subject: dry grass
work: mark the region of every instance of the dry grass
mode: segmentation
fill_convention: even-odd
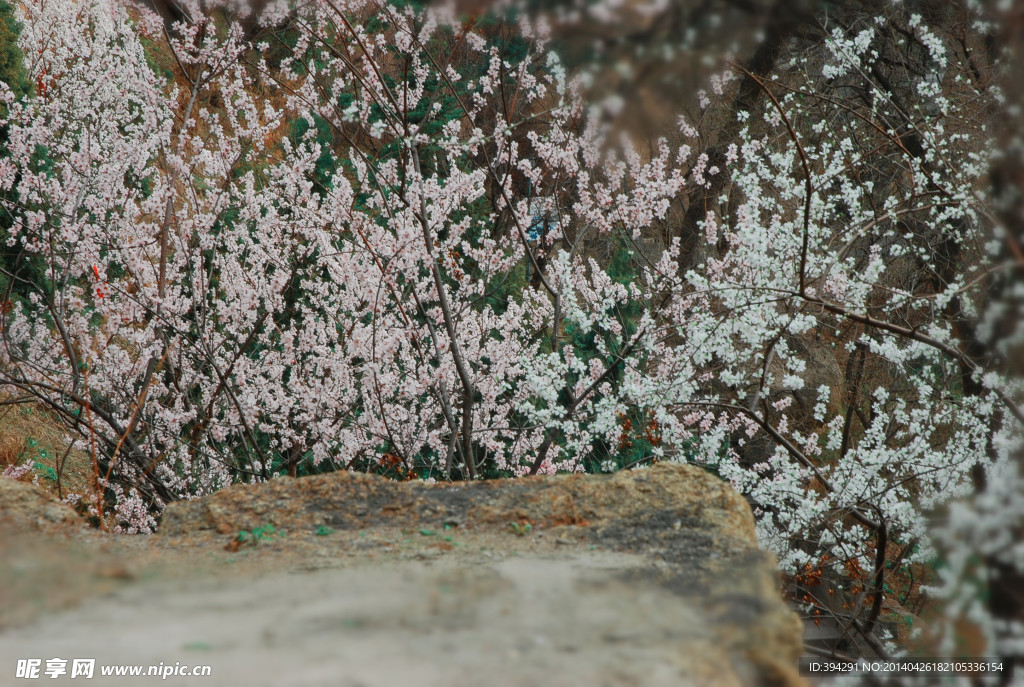
[[[78,494],[90,502],[93,491],[93,471],[92,460],[88,453],[75,449],[69,450],[71,439],[59,422],[47,410],[35,403],[20,403],[0,407],[0,472],[10,466],[20,466],[31,460],[34,468],[20,479],[24,481],[33,481],[56,498],[62,499],[71,494]],[[8,401],[17,397],[0,390],[0,401]]]

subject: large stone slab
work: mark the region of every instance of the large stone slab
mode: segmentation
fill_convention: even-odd
[[[585,607],[592,603],[608,606],[617,595],[639,602],[637,593],[661,599],[654,607],[678,612],[677,624],[655,612],[645,624],[642,613],[619,613],[621,634],[655,646],[657,655],[676,657],[664,666],[665,682],[648,675],[635,684],[714,685],[800,685],[795,671],[802,644],[802,624],[781,599],[774,557],[757,547],[753,517],[746,500],[718,478],[694,466],[660,464],[652,468],[603,476],[574,475],[452,484],[395,483],[373,475],[339,473],[295,479],[281,478],[262,485],[237,485],[197,501],[171,504],[162,519],[161,535],[171,538],[214,532],[228,535],[273,524],[277,531],[302,534],[326,527],[344,531],[370,532],[384,528],[472,533],[493,530],[558,538],[566,562],[579,555],[618,554],[628,556],[615,567],[563,586],[566,604]],[[546,589],[557,574],[537,560],[531,583],[537,590]],[[506,573],[475,570],[481,580],[493,574],[497,589],[530,591],[520,580],[510,588],[501,581]],[[553,634],[569,634],[563,613],[544,621],[559,628]],[[485,612],[475,616],[479,632],[491,632]],[[497,679],[491,684],[535,684],[512,675],[507,682]],[[581,615],[578,632],[585,635],[590,623]],[[617,589],[615,593],[592,594],[595,589]],[[551,602],[535,610],[547,614]]]

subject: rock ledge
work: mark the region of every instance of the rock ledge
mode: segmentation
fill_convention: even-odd
[[[465,531],[530,527],[531,535],[554,536],[568,545],[637,554],[647,563],[620,573],[619,578],[637,585],[654,585],[684,598],[697,609],[720,649],[712,654],[684,657],[683,663],[728,659],[711,685],[803,685],[795,670],[802,645],[802,625],[780,596],[775,558],[757,547],[753,517],[747,502],[726,483],[694,466],[660,464],[649,469],[618,473],[611,476],[570,475],[449,484],[395,483],[378,476],[343,472],[295,479],[279,478],[261,485],[235,485],[203,499],[169,505],[159,529],[163,537],[173,538],[210,530],[227,535],[271,524],[281,532],[310,532],[322,527],[348,531],[381,528],[459,528]],[[682,655],[695,650],[679,646]]]

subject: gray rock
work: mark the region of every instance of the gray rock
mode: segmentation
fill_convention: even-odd
[[[84,522],[71,507],[54,499],[40,488],[32,484],[11,479],[0,477],[0,526],[21,530],[45,530],[50,531],[62,527],[84,527]]]
[[[672,596],[701,629],[700,641],[678,641],[678,662],[686,675],[706,675],[695,683],[713,685],[802,685],[795,668],[802,649],[802,624],[781,598],[775,558],[757,546],[752,512],[744,499],[720,479],[694,466],[660,464],[652,468],[607,476],[579,475],[487,481],[468,484],[395,483],[376,476],[344,472],[297,479],[278,479],[262,485],[237,485],[195,502],[170,504],[160,527],[165,538],[212,530],[227,534],[272,523],[276,528],[300,531],[316,521],[340,530],[365,530],[377,527],[440,528],[447,522],[459,521],[461,531],[479,532],[491,529],[517,539],[553,528],[559,552],[596,551],[629,555],[630,565],[603,575],[599,583]],[[614,645],[631,641],[623,632],[640,631],[641,627],[623,625],[602,640]]]

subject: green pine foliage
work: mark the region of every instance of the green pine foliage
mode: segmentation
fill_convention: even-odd
[[[18,98],[29,95],[32,91],[32,83],[25,69],[23,55],[18,43],[21,27],[15,15],[14,6],[7,0],[0,0],[0,80],[7,84]]]

